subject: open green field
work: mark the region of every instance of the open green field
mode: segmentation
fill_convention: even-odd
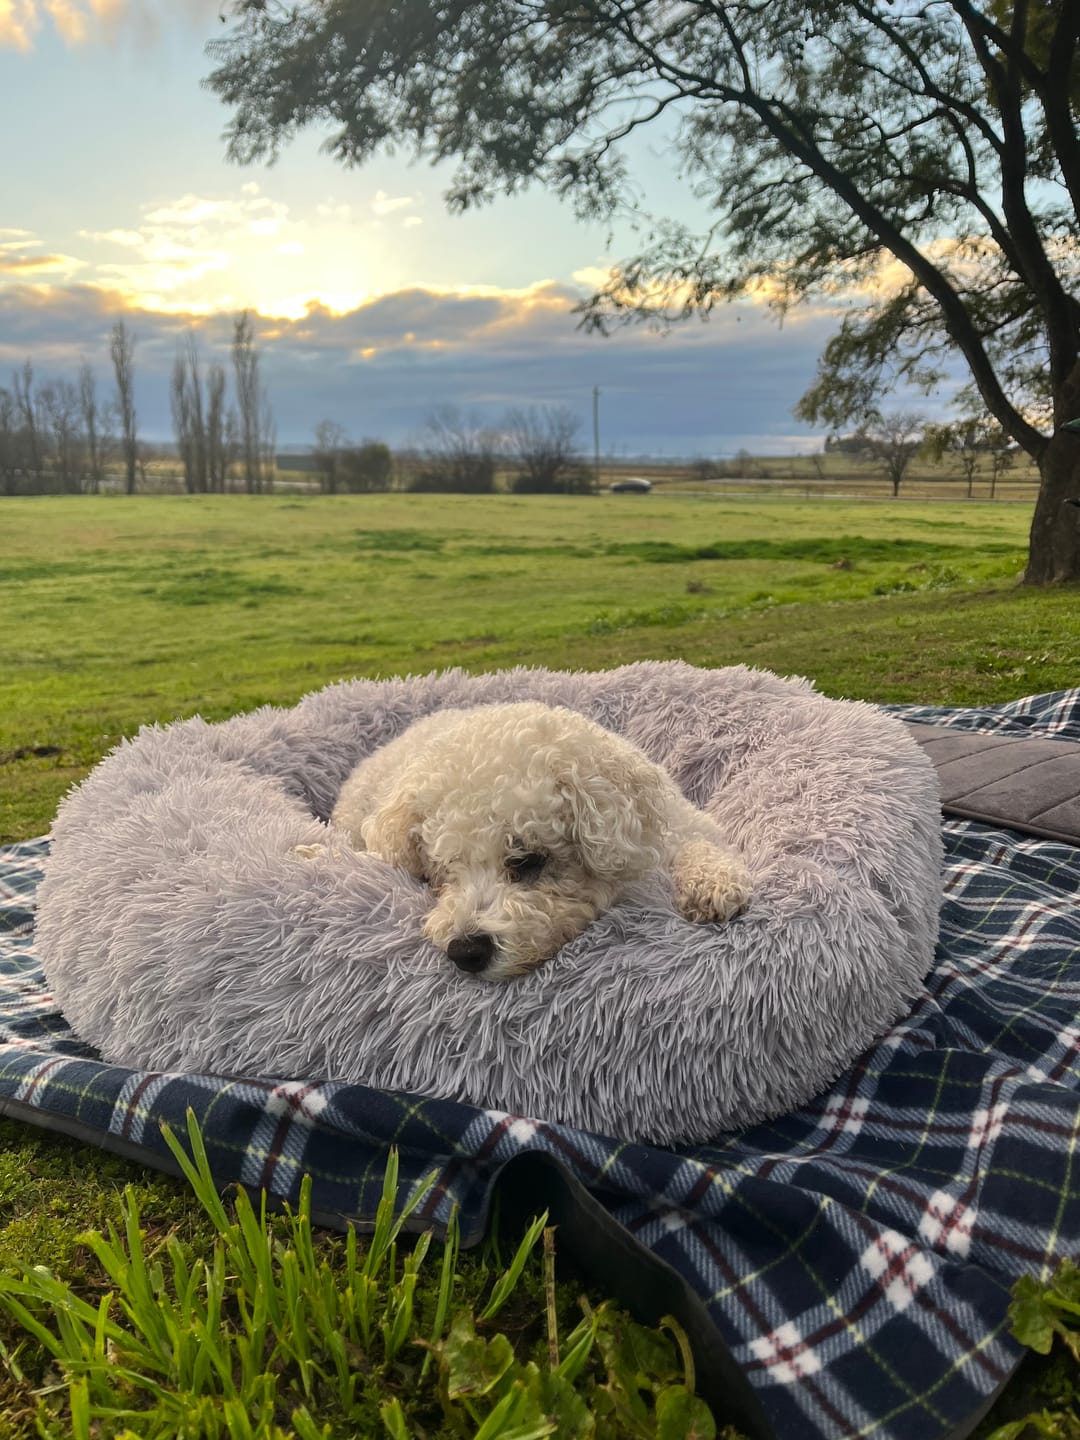
[[[656,493],[647,497],[293,496],[41,497],[3,501],[4,558],[0,559],[0,839],[43,833],[64,790],[117,741],[143,724],[197,712],[214,719],[266,702],[285,703],[337,677],[421,672],[456,664],[475,670],[522,664],[595,669],[643,658],[681,657],[700,665],[746,664],[811,675],[828,694],[883,700],[998,701],[1074,683],[1080,670],[1080,609],[1075,592],[1036,593],[1018,586],[1030,514],[1020,505],[765,499],[727,501]]]

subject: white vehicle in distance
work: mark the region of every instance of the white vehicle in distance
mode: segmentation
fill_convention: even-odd
[[[652,488],[652,483],[644,477],[626,477],[612,483],[609,488],[610,493],[649,493]]]

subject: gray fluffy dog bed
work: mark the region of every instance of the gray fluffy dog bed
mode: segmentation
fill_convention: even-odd
[[[477,677],[457,673],[332,685],[287,710],[266,708],[214,725],[195,719],[144,731],[109,755],[60,807],[36,929],[48,981],[73,1028],[109,1061],[134,1067],[304,1079],[336,1078],[456,1100],[659,1144],[701,1140],[791,1109],[822,1089],[873,1039],[907,1011],[932,960],[941,894],[938,784],[932,765],[900,722],[865,704],[823,698],[806,682],[739,667],[716,670],[650,662],[594,675],[522,670]],[[679,918],[661,876],[638,888],[536,972],[495,985],[457,970],[419,935],[429,897],[419,881],[364,854],[343,853],[314,867],[291,854],[294,846],[320,842],[339,788],[358,759],[433,709],[521,699],[571,706],[632,740],[667,768],[691,800],[719,819],[751,868],[756,888],[747,913],[728,925],[693,925]]]

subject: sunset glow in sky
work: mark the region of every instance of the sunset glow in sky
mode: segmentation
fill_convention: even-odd
[[[208,358],[225,358],[233,313],[255,309],[280,440],[307,443],[320,418],[337,419],[355,437],[372,434],[398,444],[417,439],[432,408],[450,402],[494,420],[509,404],[569,404],[591,434],[591,388],[602,389],[603,445],[615,451],[695,455],[815,448],[820,441],[791,417],[791,407],[813,376],[814,361],[837,321],[825,312],[794,312],[781,331],[762,303],[732,307],[663,336],[637,328],[606,339],[581,333],[571,308],[615,258],[634,250],[634,236],[578,223],[568,208],[536,190],[459,218],[447,215],[441,196],[447,177],[397,156],[348,172],[319,151],[319,135],[305,135],[272,166],[240,170],[224,159],[225,109],[199,83],[211,68],[203,47],[221,28],[218,0],[0,0],[0,164],[4,178],[0,223],[0,383],[29,355],[42,378],[72,374],[83,358],[93,360],[105,382],[107,330],[122,312],[135,333],[137,402],[147,438],[169,438],[167,379],[178,340],[190,326],[201,332]],[[682,216],[690,200],[654,137],[634,151],[634,173],[651,211]]]

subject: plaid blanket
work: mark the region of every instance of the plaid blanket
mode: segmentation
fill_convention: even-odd
[[[871,1435],[887,1440],[965,1435],[1019,1360],[1005,1318],[1010,1286],[1021,1273],[1043,1274],[1080,1246],[1080,850],[970,823],[947,821],[945,906],[937,963],[914,1013],[860,1057],[829,1093],[784,1119],[681,1152],[649,1148],[521,1117],[344,1084],[139,1073],[102,1064],[71,1034],[45,990],[33,950],[33,902],[46,840],[0,849],[0,1110],[160,1163],[167,1155],[157,1127],[163,1118],[178,1126],[190,1105],[201,1120],[216,1174],[295,1200],[303,1171],[314,1176],[313,1208],[327,1216],[372,1216],[389,1145],[400,1147],[404,1184],[436,1168],[439,1180],[423,1205],[423,1218],[438,1229],[457,1202],[468,1241],[480,1238],[498,1173],[513,1157],[535,1150],[557,1158],[640,1244],[669,1262],[696,1291],[782,1440]],[[985,710],[890,706],[903,717],[968,729],[1080,739],[1079,689]]]

